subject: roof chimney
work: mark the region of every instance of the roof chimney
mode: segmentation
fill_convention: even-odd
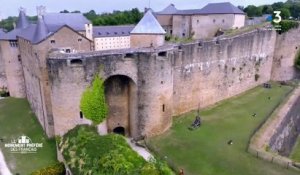
[[[46,7],[44,6],[37,6],[36,8],[37,12],[37,16],[44,16],[46,12]]]

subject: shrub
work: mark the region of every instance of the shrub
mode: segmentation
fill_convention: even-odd
[[[143,158],[130,148],[123,136],[114,134],[110,134],[103,136],[99,136],[95,128],[87,125],[78,126],[71,130],[65,135],[64,135],[59,144],[59,149],[61,150],[66,161],[73,174],[90,174],[133,175],[141,174],[154,175],[172,175],[173,173],[167,165],[166,163],[159,160],[151,160],[150,162],[146,162]]]
[[[278,33],[284,33],[288,31],[293,28],[297,28],[299,25],[299,23],[295,21],[287,20],[283,20],[278,24],[277,24],[273,22],[272,21],[273,26],[280,26],[281,30],[277,30]]]
[[[108,107],[105,101],[104,85],[104,81],[98,76],[95,76],[95,77],[92,83],[92,86],[87,88],[83,93],[81,99],[80,104],[80,108],[85,118],[90,119],[94,124],[98,124],[102,122],[106,117],[108,112]]]
[[[32,172],[31,175],[65,175],[65,168],[63,163],[59,163],[52,165],[42,169]]]

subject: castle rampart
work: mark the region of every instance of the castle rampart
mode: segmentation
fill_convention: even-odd
[[[243,92],[260,84],[271,80],[271,73],[276,36],[275,31],[257,30],[245,34],[231,38],[213,41],[199,42],[181,45],[170,45],[157,48],[133,49],[120,50],[105,52],[93,52],[78,54],[53,54],[48,57],[48,68],[50,77],[52,105],[55,127],[55,134],[63,134],[78,124],[87,123],[86,119],[81,119],[79,106],[82,93],[91,82],[94,75],[98,74],[105,79],[106,95],[111,109],[108,119],[109,131],[113,131],[116,127],[125,127],[125,133],[134,137],[156,135],[171,127],[172,116],[178,115],[200,107],[202,108]],[[119,99],[123,105],[116,104]]]

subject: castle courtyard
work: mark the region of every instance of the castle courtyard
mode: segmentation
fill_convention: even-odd
[[[0,100],[0,123],[5,123],[5,125],[1,125],[0,130],[1,146],[0,144],[1,152],[2,150],[7,165],[12,174],[26,175],[31,173],[37,169],[43,168],[47,166],[51,165],[57,162],[56,157],[56,148],[54,139],[48,139],[29,106],[29,105],[26,99],[7,98]],[[10,149],[4,147],[5,143],[10,143],[12,138],[16,138],[22,135],[25,135],[31,138],[33,142],[39,143],[43,143],[43,148],[39,150],[35,153],[27,154],[21,154],[11,153]]]
[[[193,112],[174,118],[173,125],[170,130],[162,135],[152,138],[148,141],[150,146],[159,156],[164,158],[169,164],[177,169],[183,169],[186,174],[191,175],[207,174],[230,175],[234,174],[253,175],[263,174],[266,175],[295,175],[300,172],[285,169],[279,166],[257,158],[247,152],[247,149],[251,136],[264,120],[268,118],[270,114],[283,100],[292,89],[289,85],[280,87],[278,84],[273,84],[272,89],[266,89],[260,86],[248,91],[237,97],[223,101],[211,107],[205,109],[200,112],[202,123],[201,127],[191,131],[188,128],[194,121],[197,111]],[[228,144],[228,140],[232,140],[232,144]],[[254,118],[253,113],[257,114]],[[271,100],[267,99],[271,96]]]

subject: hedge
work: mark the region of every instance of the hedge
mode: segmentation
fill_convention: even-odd
[[[53,165],[52,165],[36,171],[32,172],[31,175],[65,175],[65,168],[63,163],[57,163]]]

